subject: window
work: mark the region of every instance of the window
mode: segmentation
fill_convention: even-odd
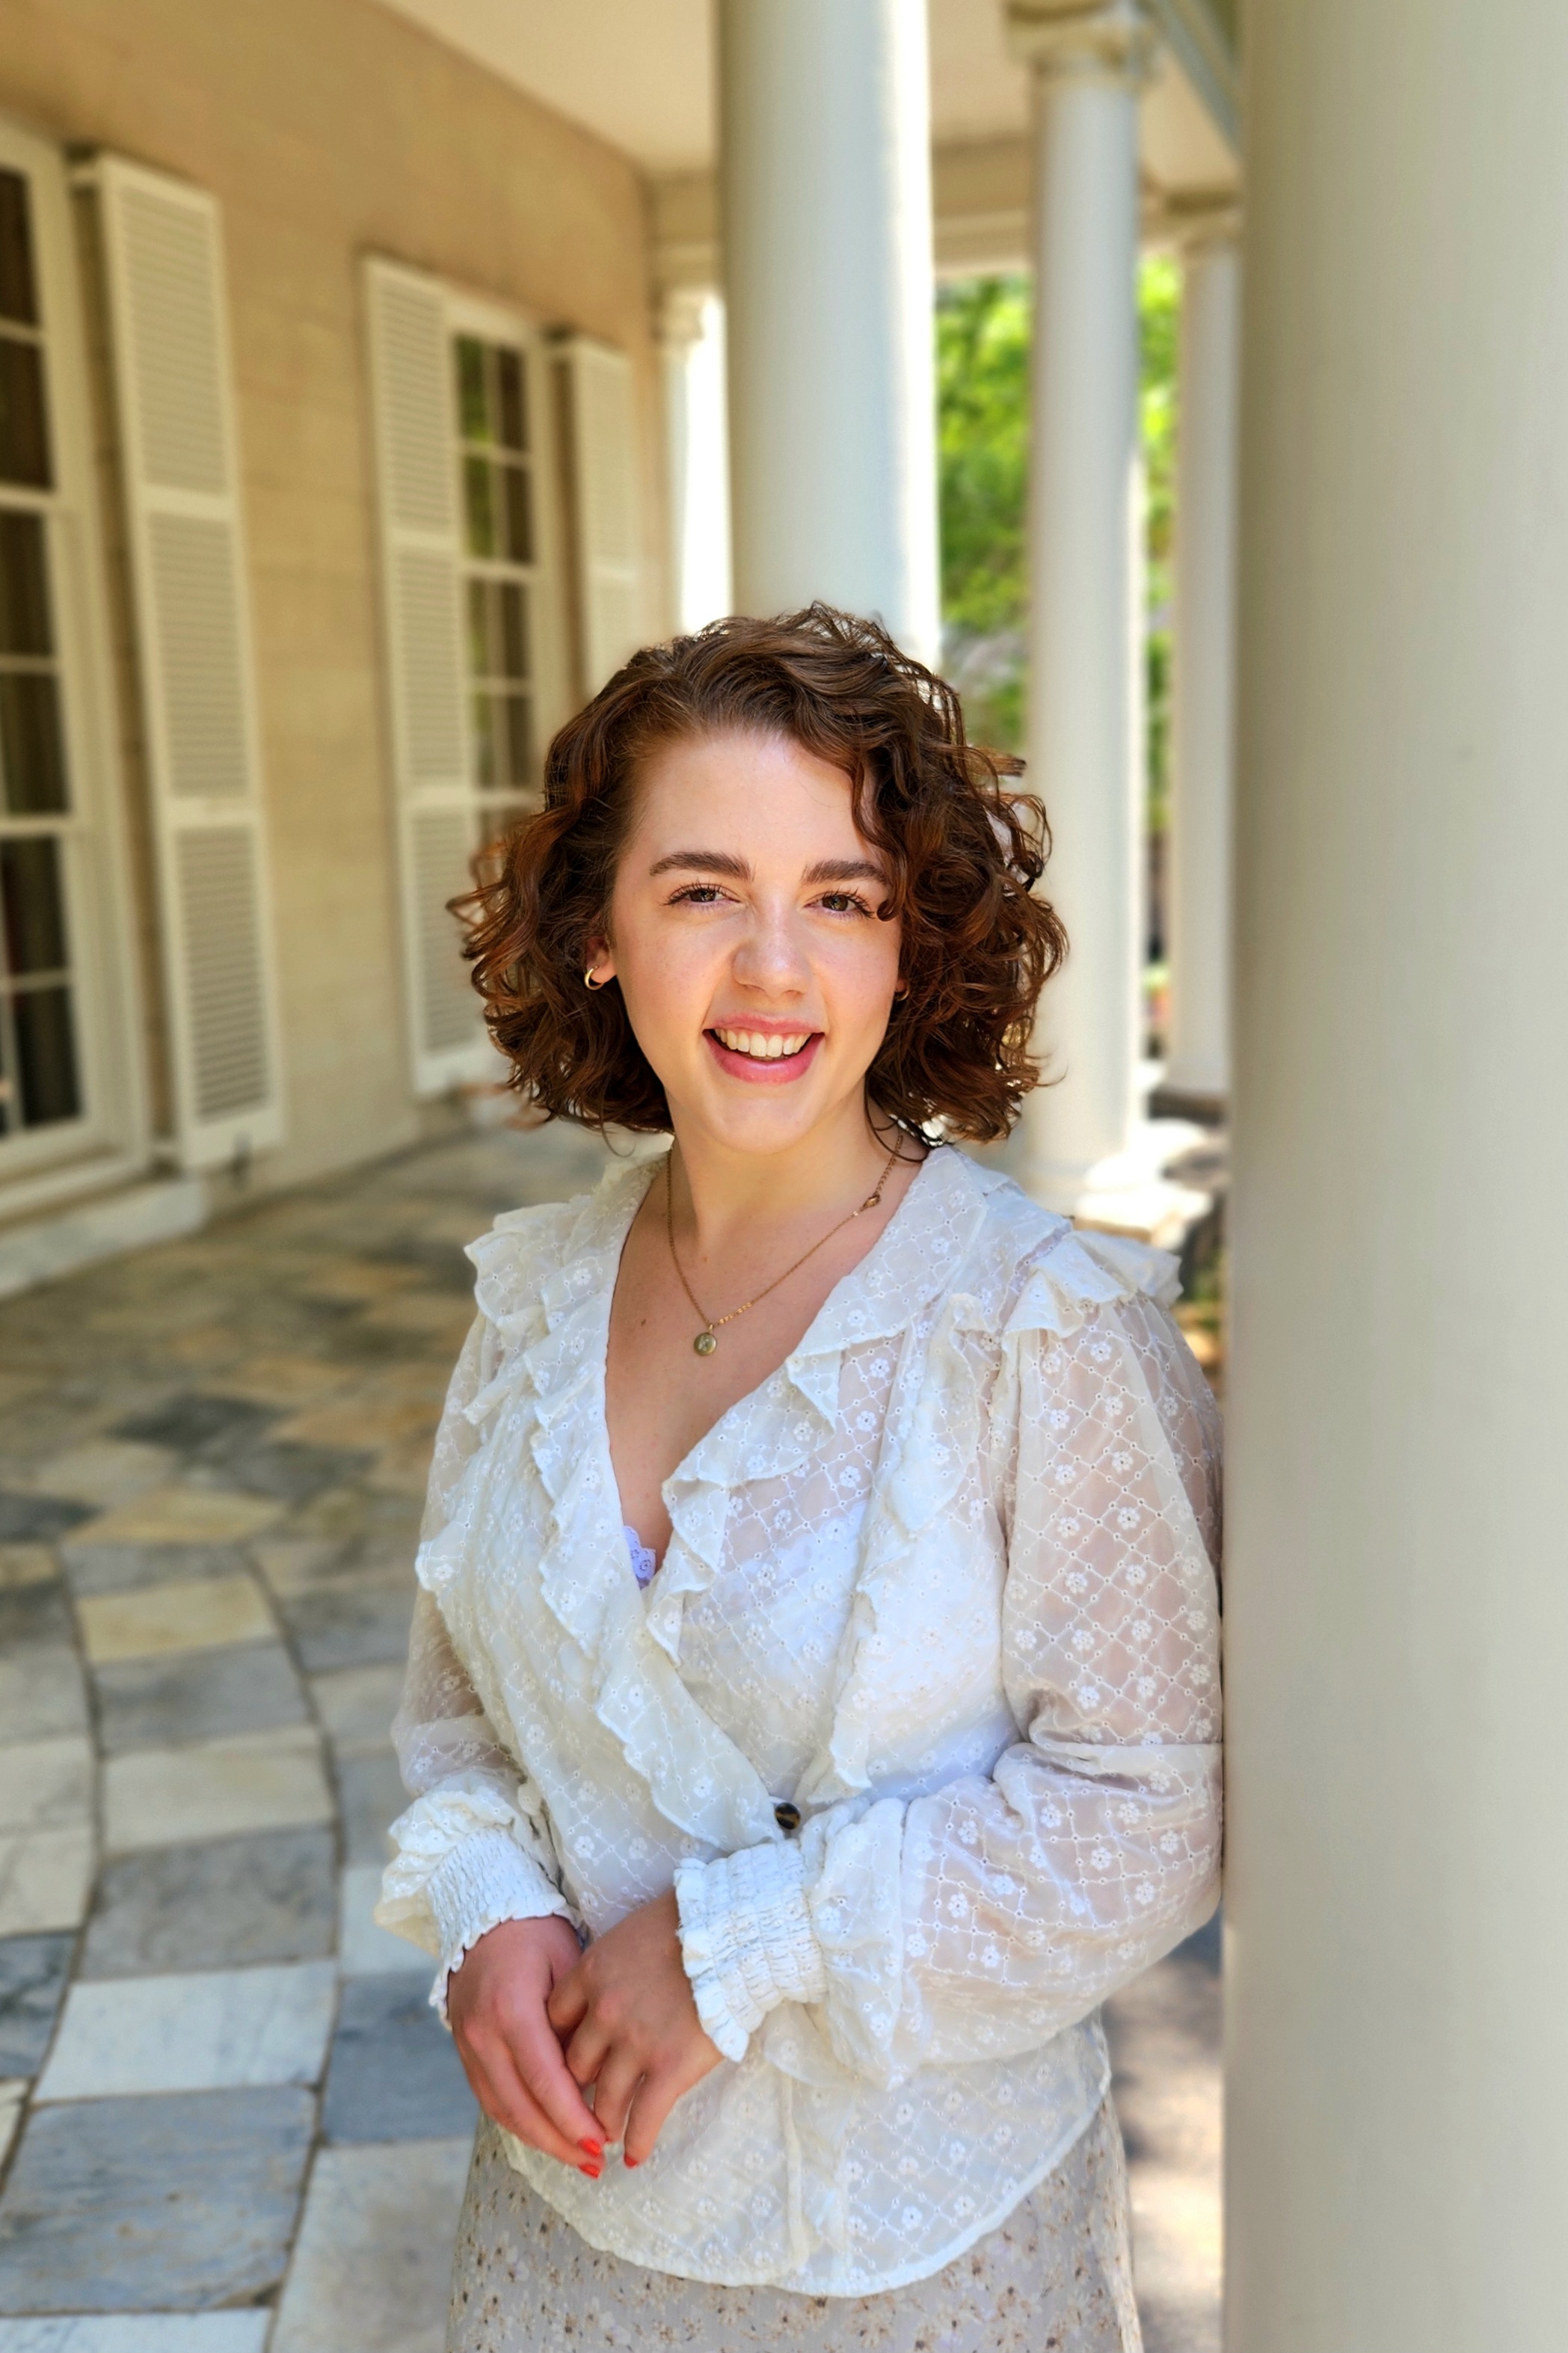
[[[452,341],[461,491],[463,584],[470,722],[469,744],[472,781],[480,800],[480,830],[488,835],[502,831],[538,793],[540,753],[532,662],[534,610],[540,592],[533,454],[529,413],[537,401],[529,351],[520,345],[461,332]]]
[[[420,1095],[500,1075],[447,903],[468,887],[475,854],[537,799],[543,747],[565,712],[564,622],[546,351],[535,330],[518,315],[397,264],[373,259],[365,268],[380,500],[384,592],[413,1084]]]
[[[62,164],[51,150],[0,122],[0,1177],[9,1183],[42,1165],[111,1141],[129,1142],[137,1122],[136,1039],[126,1032],[125,927],[112,891],[113,849],[101,773],[106,699],[100,576],[96,565],[85,427],[85,388]]]

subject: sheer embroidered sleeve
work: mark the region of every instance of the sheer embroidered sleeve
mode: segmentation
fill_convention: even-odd
[[[1008,1333],[989,1432],[1009,1558],[1002,1624],[1005,1687],[1020,1736],[986,1774],[965,1777],[910,1803],[889,1799],[828,1810],[789,1845],[682,1868],[679,1883],[688,1968],[709,2033],[732,2057],[771,2009],[786,1998],[815,2003],[840,2062],[883,2084],[923,2063],[964,2063],[1034,2049],[1079,2019],[1201,1924],[1216,1902],[1220,1848],[1217,1416],[1197,1367],[1159,1300],[1130,1289]],[[1119,1265],[1114,1250],[1083,1255]]]
[[[505,1920],[559,1915],[579,1923],[563,1894],[546,1810],[538,1790],[501,1743],[458,1657],[435,1599],[423,1588],[416,1598],[402,1702],[391,1730],[405,1788],[415,1802],[390,1829],[391,1853],[375,1916],[379,1924],[421,1946],[440,1962],[431,2000],[445,2017],[447,1980],[479,1937]],[[426,1527],[442,1523],[446,1495],[462,1469],[472,1441],[463,1409],[489,1370],[486,1328],[482,1318],[474,1327],[453,1377],[432,1475]]]

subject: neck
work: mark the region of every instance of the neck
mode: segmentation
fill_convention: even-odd
[[[694,1234],[700,1256],[721,1250],[737,1229],[763,1224],[783,1225],[831,1212],[842,1216],[875,1189],[895,1139],[890,1128],[880,1142],[873,1132],[863,1103],[855,1099],[787,1148],[768,1155],[734,1149],[673,1113],[675,1137],[670,1171],[677,1223]]]

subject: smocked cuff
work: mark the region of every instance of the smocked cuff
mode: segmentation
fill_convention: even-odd
[[[448,1982],[473,1946],[491,1929],[507,1921],[570,1915],[566,1900],[541,1867],[505,1830],[495,1828],[479,1831],[458,1842],[430,1874],[426,1894],[440,1946],[441,1963],[429,1998],[445,2022]]]
[[[703,2028],[725,2058],[737,2062],[745,2056],[750,2035],[781,2001],[817,2002],[827,1990],[822,1954],[807,1912],[803,1885],[803,1861],[799,1845],[780,1841],[708,1862],[688,1861],[678,1866],[676,1886],[683,1960]]]

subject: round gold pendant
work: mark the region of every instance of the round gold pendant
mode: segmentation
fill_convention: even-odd
[[[694,1351],[699,1355],[704,1356],[713,1354],[718,1345],[716,1336],[712,1331],[705,1330],[696,1336],[693,1342]]]

